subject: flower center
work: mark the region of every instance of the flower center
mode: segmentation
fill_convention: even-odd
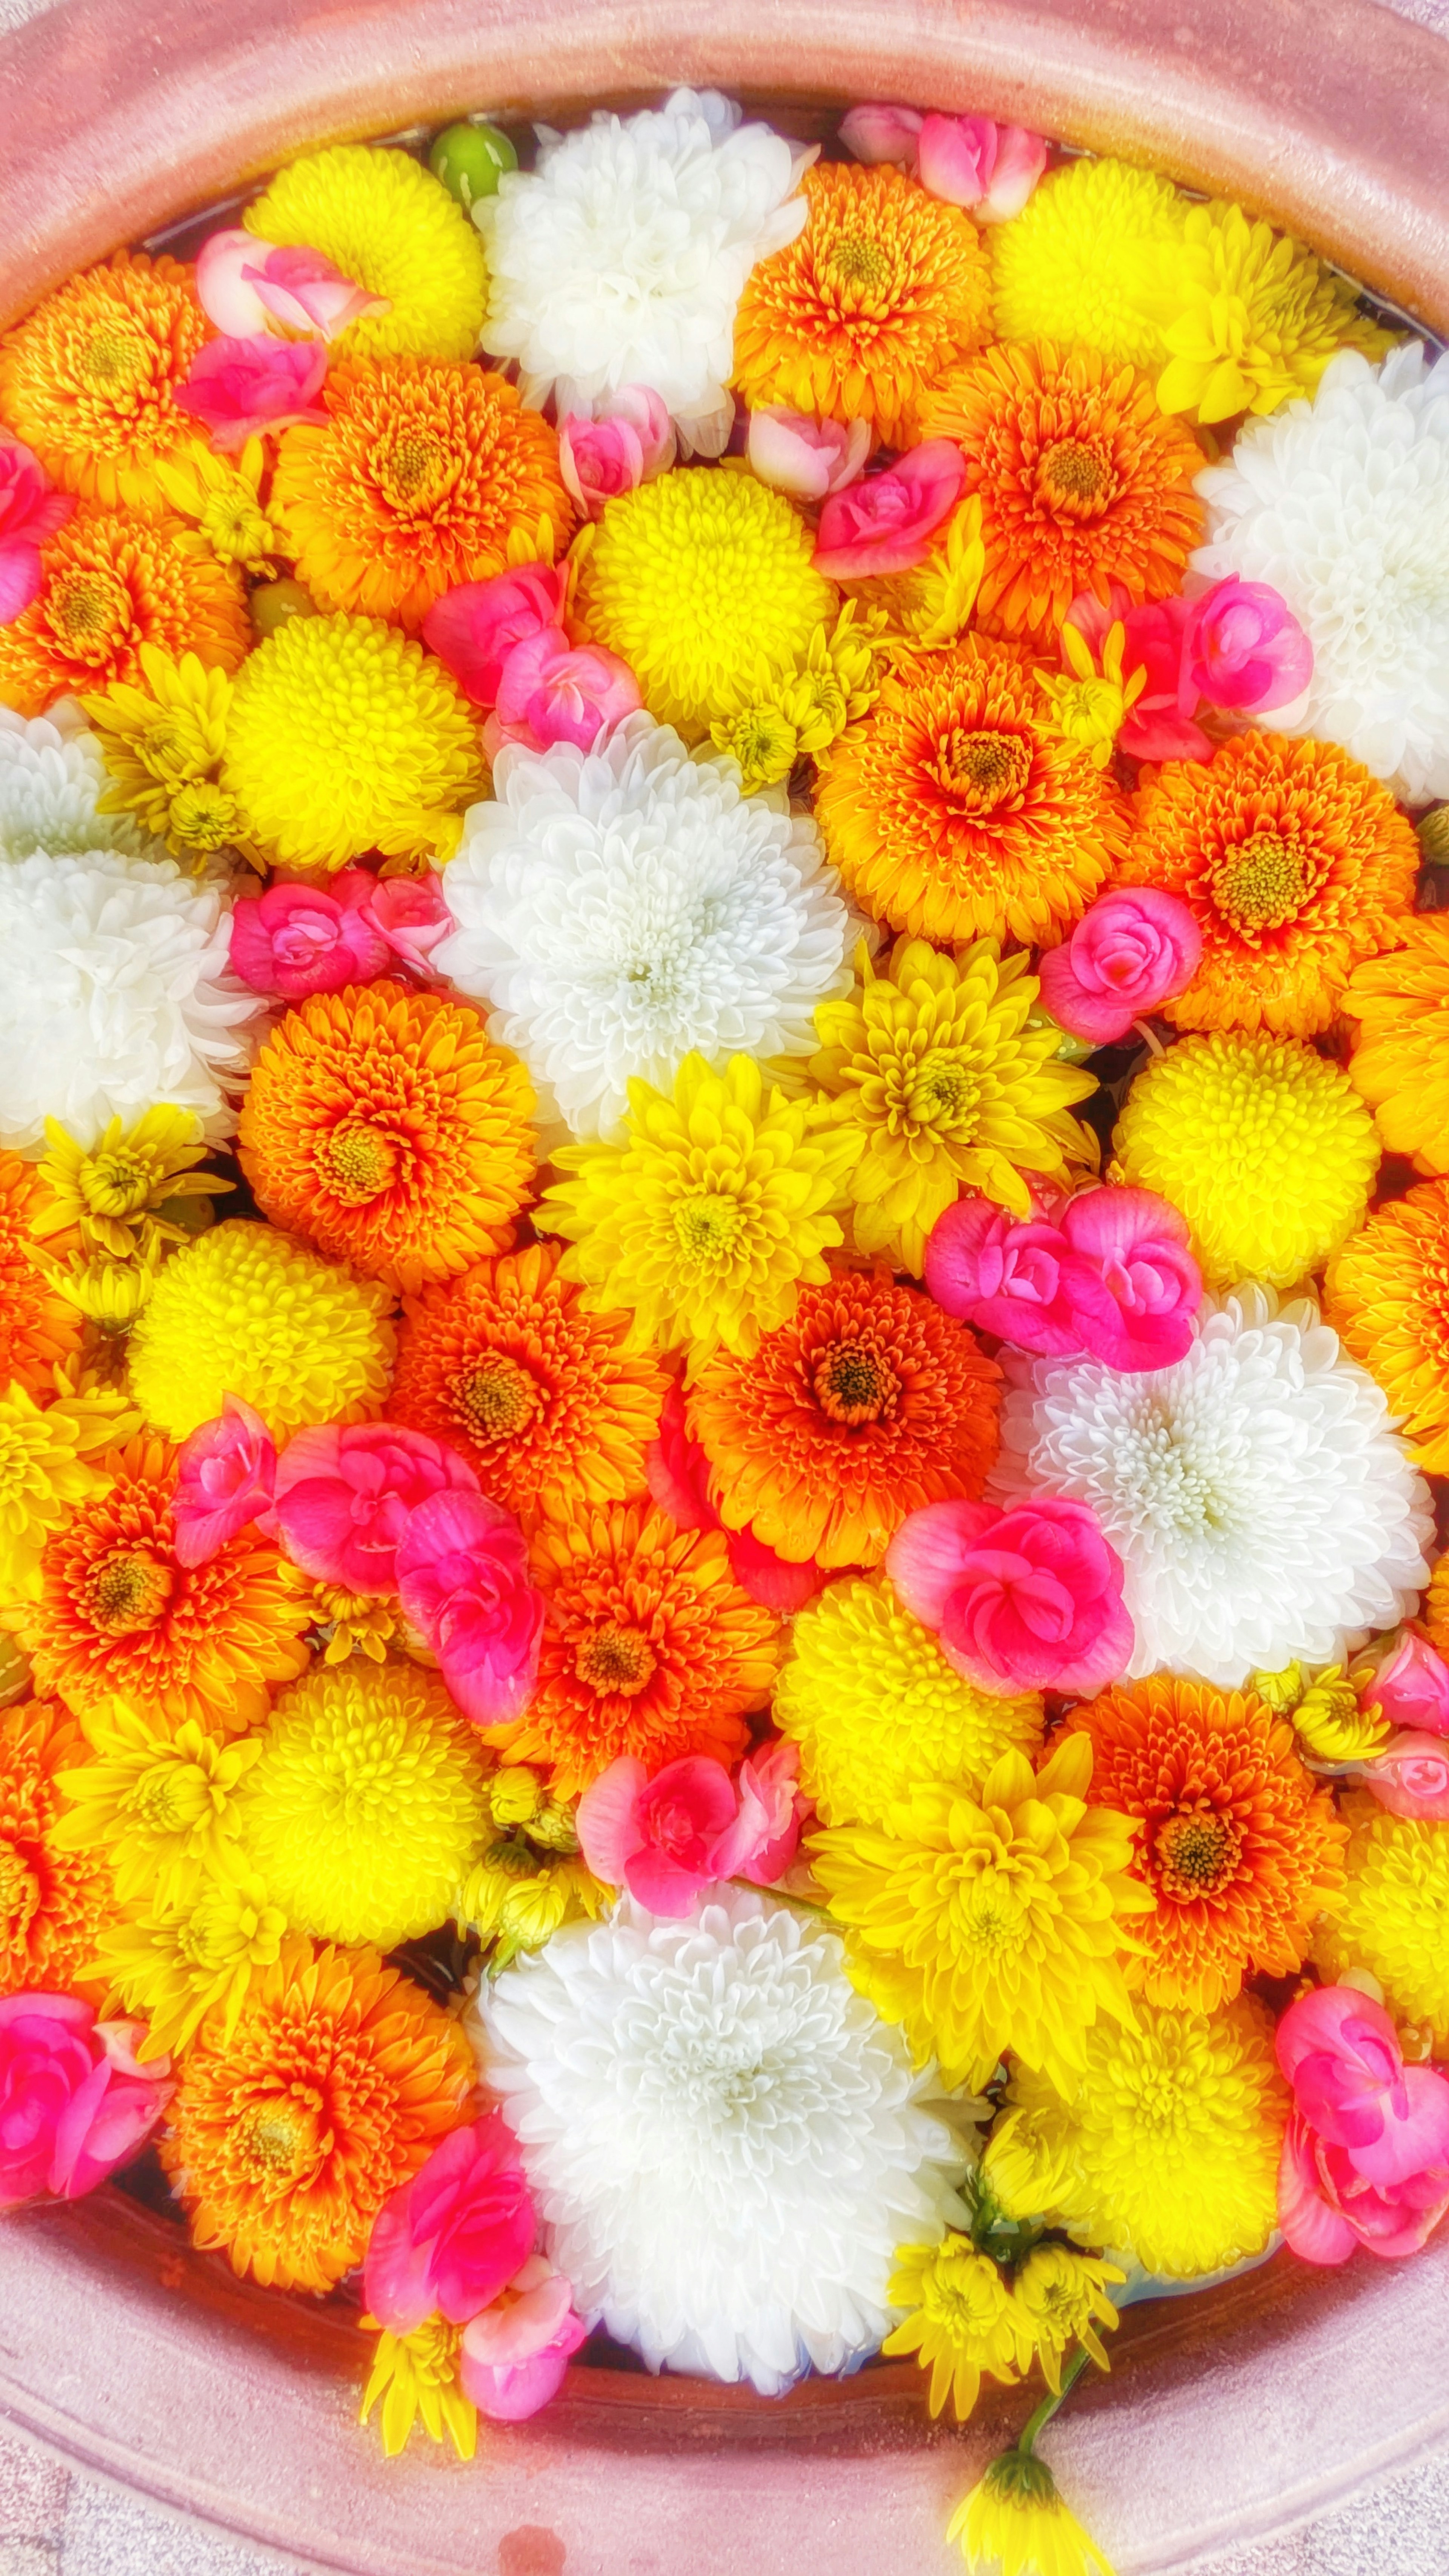
[[[276,2100],[257,2105],[244,2112],[231,2131],[230,2143],[233,2155],[255,2183],[280,2189],[294,2185],[303,2175],[314,2171],[321,2160],[319,2104],[298,2100]]]
[[[968,732],[957,728],[943,742],[940,769],[943,783],[956,802],[972,811],[988,811],[1021,797],[1030,777],[1031,757],[1028,746],[1018,734],[985,730]]]
[[[953,1127],[974,1130],[980,1102],[980,1085],[972,1071],[950,1052],[935,1050],[924,1056],[909,1085],[905,1103],[907,1117],[918,1127]]]
[[[981,2258],[968,2248],[948,2244],[921,2279],[921,2305],[927,2317],[950,2330],[953,2339],[970,2339],[991,2328],[1000,2299],[993,2300],[994,2278]]]
[[[92,1624],[112,1637],[132,1633],[154,1626],[164,1612],[172,1594],[174,1579],[171,1568],[145,1552],[115,1554],[101,1561],[91,1572],[88,1589]]]
[[[726,1194],[701,1193],[680,1201],[674,1212],[675,1232],[683,1250],[694,1262],[721,1267],[731,1255],[745,1220],[738,1200]]]
[[[210,1804],[210,1785],[197,1763],[158,1763],[140,1776],[132,1802],[139,1817],[155,1832],[169,1834],[188,1830],[198,1823]]]
[[[872,296],[884,295],[889,285],[891,272],[889,259],[880,245],[866,235],[850,233],[838,236],[826,255],[826,266],[833,277],[842,284],[861,287]]]
[[[468,1430],[483,1441],[513,1438],[531,1422],[542,1404],[542,1393],[535,1379],[520,1363],[501,1353],[485,1353],[471,1368],[452,1377],[449,1391],[456,1411]]]
[[[1274,928],[1296,917],[1308,888],[1308,873],[1302,852],[1266,831],[1253,835],[1224,856],[1214,871],[1213,891],[1219,910],[1241,926],[1254,930]]]
[[[24,1938],[39,1908],[41,1892],[38,1878],[14,1844],[0,1837],[0,1928],[8,1942],[17,1943]]]
[[[433,433],[416,429],[402,432],[383,448],[373,464],[377,483],[385,498],[395,507],[418,509],[441,497],[448,484],[451,459],[443,442]]]
[[[1037,470],[1037,491],[1048,507],[1059,510],[1065,507],[1070,515],[1082,517],[1094,515],[1110,489],[1113,478],[1110,462],[1097,444],[1068,439],[1053,442],[1042,455]]]
[[[148,372],[148,345],[144,336],[119,324],[109,323],[100,326],[89,335],[79,355],[79,373],[97,389],[116,389],[131,383]]]
[[[398,1157],[395,1143],[382,1129],[359,1120],[343,1122],[331,1131],[326,1148],[331,1183],[337,1195],[355,1205],[370,1201],[391,1185],[396,1173]]]
[[[900,1391],[900,1380],[879,1354],[860,1342],[840,1341],[829,1344],[815,1364],[811,1381],[819,1405],[828,1418],[852,1429],[894,1411]]]
[[[79,1190],[91,1212],[120,1219],[145,1207],[152,1185],[152,1169],[145,1161],[121,1151],[99,1153],[82,1165]]]
[[[1159,1891],[1182,1902],[1214,1894],[1236,1875],[1242,1842],[1235,1822],[1210,1810],[1196,1810],[1171,1815],[1157,1831],[1154,1844]]]
[[[180,840],[203,850],[214,850],[229,842],[238,830],[239,816],[235,800],[216,782],[198,781],[183,786],[170,799],[167,819]]]
[[[50,583],[46,595],[46,613],[60,644],[81,658],[99,659],[110,642],[129,628],[129,599],[122,582],[107,573],[77,568],[63,573]]]
[[[212,494],[205,503],[199,525],[216,552],[231,560],[247,560],[264,557],[276,548],[275,533],[248,488],[244,486],[237,490],[226,489]]]
[[[577,1646],[575,1658],[576,1677],[600,1693],[634,1696],[646,1686],[656,1667],[656,1658],[646,1638],[637,1629],[620,1627],[611,1623],[594,1631]]]

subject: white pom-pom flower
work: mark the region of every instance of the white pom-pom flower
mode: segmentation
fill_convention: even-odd
[[[628,1080],[639,1075],[665,1091],[692,1049],[716,1063],[739,1051],[765,1058],[812,1052],[814,1005],[849,988],[856,923],[839,894],[810,817],[791,815],[783,795],[743,796],[732,761],[692,756],[674,731],[641,712],[626,719],[590,753],[562,743],[540,753],[508,746],[494,765],[495,800],[469,809],[460,850],[444,871],[444,892],[459,929],[436,947],[431,962],[463,992],[494,1007],[493,1034],[523,1056],[543,1102],[580,1135],[607,1134],[625,1114]]]
[[[229,916],[220,889],[185,878],[174,864],[97,851],[53,858],[37,853],[0,870],[0,1144],[27,1154],[43,1150],[45,1117],[54,1116],[88,1150],[116,1114],[128,1121],[157,1102],[194,1109],[212,1142],[231,1135],[237,1122],[226,1091],[241,1087],[250,1059],[248,1035],[267,1005],[228,974]]]
[[[102,849],[123,851],[131,855],[165,858],[164,846],[142,830],[130,813],[101,814],[97,804],[112,786],[99,743],[73,700],[60,700],[45,715],[28,720],[0,706],[0,859],[15,860],[39,851],[54,856]]]
[[[1017,1382],[1003,1406],[1001,1451],[988,1491],[1000,1503],[1044,1492],[1088,1503],[1126,1567],[1124,1596],[1137,1633],[1131,1677],[1171,1668],[1231,1689],[1256,1669],[1278,1670],[1295,1658],[1324,1665],[1408,1613],[1429,1573],[1423,1550],[1434,1529],[1428,1488],[1409,1463],[1380,1389],[1346,1354],[1307,1297],[1282,1306],[1270,1292],[1248,1284],[1219,1302],[1204,1301],[1199,1336],[1181,1363],[1153,1373],[1123,1374],[1092,1360],[1009,1362]]]
[[[1243,425],[1228,463],[1205,470],[1196,481],[1208,504],[1208,541],[1192,558],[1193,569],[1216,579],[1230,575],[1274,585],[1302,625],[1313,647],[1314,671],[1307,691],[1290,705],[1253,718],[1260,725],[1337,742],[1408,803],[1449,795],[1449,357],[1428,368],[1420,344],[1395,349],[1377,370],[1358,352],[1341,350],[1325,369],[1315,398]]]
[[[898,2244],[938,2241],[948,2219],[964,2220],[954,2191],[967,2161],[948,2124],[923,2106],[927,2078],[913,2074],[904,2044],[849,1982],[840,1940],[751,1889],[719,1887],[684,1921],[661,1921],[626,1899],[608,1921],[571,1926],[481,1990],[469,2022],[483,2075],[516,2132],[552,2259],[571,2281],[579,2314],[639,2351],[650,2368],[673,2367],[778,2393],[808,2365],[837,2373],[876,2351],[897,2316],[885,2295]]]

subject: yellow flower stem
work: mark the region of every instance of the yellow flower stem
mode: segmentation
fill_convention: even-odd
[[[1060,2389],[1054,2393],[1048,2392],[1027,2420],[1014,2447],[1019,2454],[1030,2457],[1040,2434],[1062,2406],[1084,2370],[1090,2357],[1085,2347],[1080,2345],[1062,2373]]]

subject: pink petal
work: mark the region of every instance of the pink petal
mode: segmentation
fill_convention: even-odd
[[[985,196],[972,210],[976,223],[1005,222],[1015,217],[1028,201],[1045,169],[1050,150],[1044,137],[1024,128],[998,125],[996,157]]]
[[[620,1756],[584,1791],[577,1808],[576,1828],[582,1853],[591,1872],[610,1886],[623,1886],[626,1863],[639,1848],[642,1839],[639,1818],[640,1803],[650,1777],[644,1764],[634,1757]]]
[[[937,199],[964,208],[975,207],[984,196],[996,162],[997,134],[993,121],[972,116],[955,117],[929,113],[923,120],[917,143],[917,173],[924,188]]]
[[[12,622],[39,594],[44,579],[38,544],[13,539],[0,544],[0,626]]]
[[[928,1628],[939,1631],[952,1590],[960,1582],[964,1561],[980,1539],[1004,1517],[991,1506],[957,1499],[930,1504],[908,1515],[890,1541],[884,1568],[910,1613]]]
[[[1281,2150],[1278,2183],[1278,2216],[1286,2242],[1301,2259],[1324,2267],[1345,2261],[1354,2251],[1359,2239],[1346,2220],[1331,2208],[1318,2189],[1317,2170],[1306,2128],[1296,2114],[1289,2119]]]
[[[840,139],[857,160],[869,164],[891,162],[912,166],[924,119],[918,111],[889,104],[865,103],[852,108],[840,124]]]
[[[1405,2067],[1403,2078],[1408,2100],[1407,2114],[1387,2117],[1376,2140],[1350,2150],[1356,2171],[1369,2182],[1382,2187],[1402,2184],[1417,2175],[1439,2168],[1449,2190],[1449,2080],[1429,2067],[1417,2064]]]

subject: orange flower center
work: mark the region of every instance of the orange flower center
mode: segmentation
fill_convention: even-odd
[[[866,234],[846,233],[837,237],[826,252],[822,265],[838,283],[862,288],[871,296],[883,296],[890,284],[891,264],[881,245]]]
[[[100,325],[89,336],[79,354],[79,371],[92,386],[109,390],[128,385],[148,372],[149,352],[145,336],[121,324],[112,322]]]
[[[398,1158],[396,1143],[385,1131],[362,1120],[349,1120],[332,1129],[325,1143],[330,1184],[336,1195],[351,1204],[366,1203],[381,1194],[395,1180]]]
[[[94,1626],[113,1637],[133,1633],[155,1625],[164,1612],[172,1594],[174,1579],[172,1569],[145,1551],[112,1554],[93,1567],[88,1584],[90,1613]]]
[[[323,2139],[323,2105],[314,2093],[273,2099],[249,2107],[235,2124],[229,2137],[233,2157],[253,2184],[270,2193],[290,2189],[305,2176],[315,2173],[325,2151]]]
[[[454,1375],[448,1389],[456,1411],[474,1435],[483,1440],[514,1438],[534,1417],[542,1404],[542,1393],[535,1379],[520,1363],[501,1353],[485,1353],[473,1367]]]
[[[421,510],[440,499],[453,478],[456,462],[443,441],[433,433],[417,428],[403,429],[382,448],[374,459],[373,470],[379,490],[391,505],[400,510]]]
[[[1219,910],[1240,926],[1253,930],[1272,929],[1296,917],[1308,888],[1308,872],[1302,852],[1270,832],[1259,832],[1223,854],[1213,871],[1213,894]]]
[[[1036,479],[1038,496],[1051,510],[1078,518],[1096,517],[1110,493],[1113,478],[1110,460],[1099,443],[1065,438],[1049,445],[1038,463]]]
[[[0,1929],[10,1943],[17,1943],[24,1939],[39,1909],[41,1894],[39,1880],[15,1845],[0,1837]]]
[[[816,1363],[811,1377],[816,1399],[828,1419],[852,1428],[894,1412],[901,1389],[900,1379],[879,1353],[860,1341],[839,1341],[828,1344]]]
[[[610,1622],[582,1640],[576,1648],[575,1667],[578,1678],[597,1692],[634,1696],[648,1684],[658,1661],[647,1639],[637,1629],[620,1627]]]
[[[1030,778],[1031,754],[1027,742],[1018,734],[986,730],[967,732],[957,728],[942,740],[937,767],[938,777],[953,801],[969,811],[983,813],[1020,800]]]
[[[1209,1809],[1196,1809],[1171,1815],[1156,1833],[1154,1849],[1160,1892],[1181,1902],[1215,1894],[1237,1874],[1242,1840],[1234,1821]]]
[[[47,587],[45,606],[50,625],[62,647],[81,657],[100,659],[115,637],[125,632],[129,624],[129,601],[123,582],[108,572],[78,567],[60,573]]]

